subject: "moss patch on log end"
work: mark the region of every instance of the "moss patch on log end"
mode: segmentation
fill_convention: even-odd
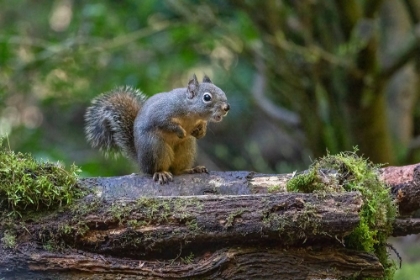
[[[88,193],[88,191],[78,186],[77,181],[80,170],[77,166],[73,165],[68,169],[66,169],[58,163],[40,162],[35,159],[29,154],[11,151],[10,148],[3,147],[3,139],[0,139],[0,226],[5,230],[0,233],[0,243],[3,248],[14,248],[18,240],[18,236],[22,236],[22,232],[27,231],[26,226],[26,221],[36,220],[45,213],[56,209],[65,205],[70,205],[72,202]],[[55,240],[55,234],[50,234],[43,245],[45,249],[52,250],[60,247]]]
[[[58,164],[36,161],[30,154],[16,153],[6,148],[2,144],[2,139],[0,139],[0,210],[21,216],[24,211],[34,210],[39,211],[49,209],[70,203],[77,198],[83,196],[86,192],[77,186],[77,174],[81,171],[74,164],[67,170]]]
[[[304,192],[333,192],[358,191],[362,194],[364,203],[360,214],[360,222],[358,227],[349,235],[345,239],[345,247],[374,253],[381,262],[385,270],[385,279],[392,279],[396,268],[394,262],[388,258],[386,241],[392,232],[392,225],[397,214],[397,208],[390,194],[390,190],[379,178],[379,166],[373,164],[368,160],[358,156],[355,152],[345,152],[335,155],[328,155],[315,161],[308,171],[295,177],[288,182],[287,187],[287,191]]]

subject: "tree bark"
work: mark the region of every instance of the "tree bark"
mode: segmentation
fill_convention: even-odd
[[[49,216],[42,224],[43,236],[48,231],[52,234],[59,231],[60,237],[73,247],[103,254],[115,254],[131,258],[163,256],[174,259],[180,250],[195,251],[201,247],[223,248],[226,244],[239,246],[250,243],[271,242],[281,245],[299,245],[306,242],[328,243],[338,243],[360,223],[358,213],[362,205],[362,199],[359,193],[346,193],[338,195],[295,194],[284,194],[228,196],[209,196],[159,197],[136,200],[114,200],[112,204],[104,203],[99,208],[82,215],[70,224],[67,217],[52,220]],[[27,227],[32,236],[39,233],[39,229]],[[73,229],[60,233],[60,227],[68,225]],[[82,231],[86,232],[78,237],[76,233]],[[81,225],[80,220],[84,221]]]
[[[360,273],[360,276],[379,277],[383,274],[383,268],[377,259],[370,254],[349,250],[331,247],[299,248],[285,249],[275,245],[268,247],[257,247],[253,246],[222,249],[206,253],[204,257],[187,262],[181,258],[166,261],[125,259],[108,256],[99,256],[94,254],[73,252],[67,255],[41,252],[30,256],[26,254],[19,254],[7,263],[12,267],[13,272],[2,274],[10,279],[30,279],[29,277],[37,279],[116,279],[280,279],[326,279],[337,279],[343,277],[348,277]]]
[[[384,269],[374,255],[346,249],[344,239],[359,223],[358,215],[363,203],[361,195],[356,192],[328,194],[285,193],[285,184],[295,174],[271,175],[248,172],[212,172],[207,174],[177,176],[169,185],[159,185],[146,176],[128,176],[109,178],[90,178],[80,180],[80,184],[95,191],[74,205],[52,212],[26,218],[12,225],[0,224],[1,236],[5,237],[6,231],[16,233],[16,245],[12,248],[0,248],[0,276],[9,279],[34,278],[77,279],[113,279],[120,277],[128,279],[272,279],[281,274],[282,279],[334,278],[347,277],[358,273],[366,277],[381,277]],[[382,168],[380,176],[391,186],[391,193],[400,207],[400,215],[394,224],[394,236],[420,233],[420,219],[409,218],[409,213],[420,208],[419,166]]]

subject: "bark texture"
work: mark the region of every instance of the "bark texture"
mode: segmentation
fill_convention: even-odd
[[[37,279],[163,279],[278,279],[279,275],[283,279],[336,279],[340,277],[349,277],[358,273],[362,276],[378,277],[382,276],[382,266],[376,258],[369,254],[343,249],[339,249],[332,247],[298,248],[285,249],[274,245],[269,248],[249,246],[245,248],[241,247],[218,250],[206,253],[203,257],[195,259],[188,263],[178,259],[169,261],[127,260],[108,256],[100,257],[94,254],[73,252],[67,255],[47,253],[34,254],[29,256],[22,253],[9,262],[14,271],[2,274],[10,279],[29,279],[29,277]],[[19,263],[28,265],[15,265]],[[31,272],[27,272],[28,267]]]

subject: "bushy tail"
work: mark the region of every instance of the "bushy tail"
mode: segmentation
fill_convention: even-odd
[[[92,105],[87,110],[85,116],[85,131],[88,142],[95,148],[98,148],[108,154],[113,151],[118,151],[131,158],[136,159],[136,151],[134,143],[133,130],[134,121],[146,98],[140,91],[127,86],[125,87],[120,87],[99,96],[92,101]]]

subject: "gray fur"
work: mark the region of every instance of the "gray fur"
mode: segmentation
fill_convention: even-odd
[[[128,156],[136,160],[143,172],[150,174],[169,172],[179,174],[192,167],[196,151],[196,139],[204,136],[206,132],[206,122],[219,122],[227,114],[229,107],[225,93],[211,82],[207,76],[203,77],[203,82],[199,83],[195,74],[185,88],[180,88],[167,92],[156,94],[147,99],[138,91],[128,87],[117,89],[109,93],[100,96],[94,100],[85,115],[86,125],[85,129],[88,140],[92,146],[108,152],[112,150],[118,149]],[[139,110],[135,111],[135,120],[130,117],[137,106]],[[125,105],[127,100],[132,105]]]

